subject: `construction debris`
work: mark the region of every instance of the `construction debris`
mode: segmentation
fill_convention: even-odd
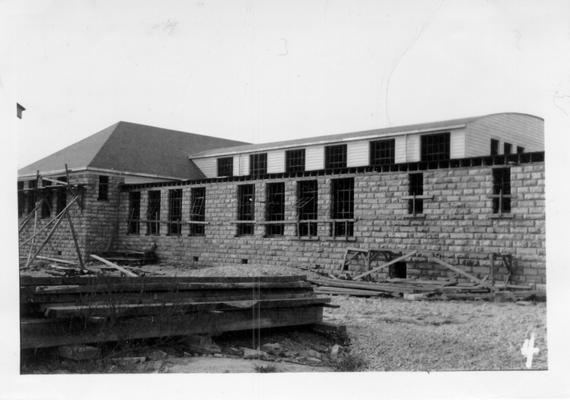
[[[21,348],[36,348],[144,338],[199,334],[210,334],[228,331],[321,323],[323,307],[329,306],[330,299],[317,297],[310,284],[301,276],[219,277],[106,277],[102,276],[50,277],[38,277],[22,276],[20,281],[21,307]]]
[[[524,300],[533,299],[540,300],[545,298],[545,294],[529,286],[519,285],[498,285],[491,287],[487,284],[483,285],[467,282],[417,280],[411,279],[389,279],[378,282],[358,282],[347,280],[319,277],[307,279],[315,285],[315,293],[322,294],[368,297],[402,297],[409,300],[434,299],[463,300]]]

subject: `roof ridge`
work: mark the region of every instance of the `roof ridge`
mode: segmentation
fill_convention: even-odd
[[[89,167],[93,162],[96,158],[98,154],[100,154],[107,143],[111,137],[116,132],[118,127],[123,121],[119,121],[98,132],[99,133],[112,128],[112,131],[111,131],[106,139],[99,148],[94,154],[92,158],[86,163],[86,167]]]

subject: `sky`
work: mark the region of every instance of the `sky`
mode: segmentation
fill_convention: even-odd
[[[257,143],[510,111],[529,113],[544,117],[546,91],[552,95],[550,54],[570,53],[568,39],[569,2],[517,1],[447,1],[437,0],[405,1],[207,1],[85,1],[38,0],[1,3],[0,82],[11,104],[18,102],[27,108],[17,126],[17,165],[21,167],[121,120]],[[563,96],[557,100],[570,114],[570,102]],[[570,92],[570,79],[558,83]]]
[[[158,376],[162,384],[149,387],[146,377],[102,381],[89,376],[60,381],[51,375],[42,378],[13,375],[18,366],[18,285],[3,285],[0,291],[0,347],[7,366],[0,362],[0,398],[43,398],[61,383],[75,391],[73,398],[107,398],[133,395],[121,391],[122,385],[163,399],[163,392],[179,397],[202,382],[207,387],[201,398],[213,398],[224,390],[253,389],[255,398],[264,398],[267,392],[286,398],[282,390],[303,388],[291,399],[331,391],[331,398],[351,398],[357,389],[402,395],[402,388],[428,398],[457,397],[456,387],[469,395],[481,390],[492,396],[495,385],[509,387],[513,397],[546,397],[563,393],[570,396],[570,384],[564,373],[570,369],[567,341],[570,330],[567,309],[570,278],[567,257],[570,194],[567,139],[570,129],[570,0],[385,0],[381,1],[327,0],[112,0],[0,0],[0,152],[2,182],[15,182],[16,170],[121,120],[257,143],[511,111],[537,115],[545,118],[546,156],[549,369],[541,374],[424,374],[368,375],[374,379],[360,380],[358,376],[311,377],[311,385],[297,386],[299,376],[287,377],[288,386],[274,384],[278,379],[255,380],[250,376],[226,376],[221,386],[217,376],[178,380]],[[13,189],[0,192],[2,228],[3,257],[8,260],[0,271],[0,283],[18,281],[18,271],[8,266],[17,264],[15,183]],[[533,392],[517,392],[525,378],[537,383]],[[21,120],[15,117],[16,101],[27,107]],[[52,398],[65,398],[63,389]],[[423,391],[431,381],[433,391]]]

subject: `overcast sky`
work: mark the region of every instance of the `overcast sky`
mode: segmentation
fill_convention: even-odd
[[[548,61],[551,55],[569,53],[568,38],[569,2],[481,1],[266,1],[57,1],[38,0],[3,3],[1,27],[0,83],[9,95],[10,103],[18,101],[28,109],[17,126],[19,145],[17,164],[23,166],[121,120],[257,143],[507,111],[524,112],[543,116],[546,91],[551,95],[552,64]],[[558,100],[569,113],[568,100],[561,96]]]

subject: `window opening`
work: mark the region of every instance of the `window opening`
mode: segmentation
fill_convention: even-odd
[[[266,221],[270,222],[277,221],[284,221],[285,201],[285,186],[283,182],[278,182],[276,183],[268,183],[266,186]],[[266,236],[282,236],[284,233],[284,224],[266,224],[265,231]]]
[[[255,185],[238,185],[238,221],[254,221],[255,215]],[[254,223],[237,223],[237,236],[246,235],[253,235],[254,231]]]

